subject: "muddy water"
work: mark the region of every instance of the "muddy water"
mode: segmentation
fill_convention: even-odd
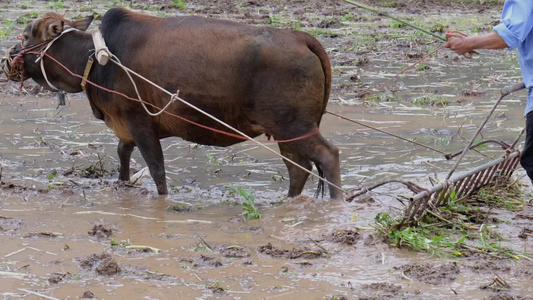
[[[369,229],[375,215],[383,211],[395,213],[402,207],[395,197],[412,195],[401,186],[391,185],[380,189],[368,199],[348,204],[311,198],[317,181],[310,179],[301,198],[285,200],[288,184],[286,169],[281,160],[262,148],[249,142],[227,148],[197,146],[175,138],[163,140],[170,195],[159,198],[150,177],[144,177],[133,186],[117,185],[116,137],[102,122],[95,120],[84,95],[71,95],[65,108],[56,109],[56,98],[45,93],[38,96],[16,92],[17,84],[2,84],[0,94],[0,160],[2,185],[0,190],[0,293],[4,299],[75,299],[90,291],[99,299],[329,299],[333,297],[383,299],[479,299],[502,296],[524,297],[533,294],[531,265],[528,261],[497,260],[475,257],[458,259],[442,258],[395,248],[377,240],[375,231]],[[230,5],[212,6],[210,2],[190,1],[192,13],[242,19],[243,10],[250,14],[244,21],[276,19],[302,20],[302,26],[317,27],[314,17],[341,16],[348,11],[361,18],[360,22],[348,21],[328,34],[318,37],[326,46],[334,66],[334,87],[328,110],[451,153],[461,150],[498,96],[498,89],[519,80],[516,57],[506,52],[483,52],[475,60],[456,59],[444,52],[426,62],[430,69],[408,73],[388,86],[401,101],[362,101],[356,96],[363,90],[372,90],[415,60],[406,58],[410,54],[427,53],[434,45],[408,41],[409,31],[400,32],[400,38],[383,38],[376,49],[358,42],[367,34],[389,33],[389,21],[342,6],[338,11],[332,1],[309,1],[305,18],[296,14],[303,7],[299,4],[284,7],[252,0],[241,11]],[[325,114],[321,128],[323,135],[341,148],[343,186],[349,189],[391,178],[405,178],[424,186],[430,186],[430,178],[443,179],[453,165],[439,154]],[[506,98],[483,132],[484,138],[493,138],[511,143],[523,127],[524,92]],[[501,244],[518,250],[531,248],[531,241],[517,238],[519,230],[532,227],[531,220],[517,218],[507,212],[494,211],[495,216],[504,221],[497,230],[507,238]],[[241,216],[240,198],[230,194],[228,186],[252,187],[257,197],[261,220],[244,221]],[[484,24],[499,13],[490,10],[473,19],[458,12],[424,12],[425,19],[453,20],[456,29]],[[492,282],[496,273],[510,282],[512,291],[502,294],[479,288]],[[0,14],[11,21],[29,11],[11,3],[8,11],[0,8]],[[418,97],[449,99],[449,104],[443,107],[412,103]],[[489,159],[473,153],[467,156],[462,171]],[[430,265],[422,278],[404,267],[414,263]],[[158,248],[159,253],[128,248],[121,241]],[[135,171],[145,168],[144,160],[135,151],[132,166]],[[76,9],[66,0],[65,13],[87,15],[83,8]],[[482,152],[492,158],[502,154],[497,146],[490,146]],[[189,211],[178,213],[166,209],[175,204],[190,206]],[[0,43],[4,47],[16,41],[14,32]],[[533,190],[528,185],[524,189],[524,201],[530,201]],[[366,55],[370,64],[356,67],[354,62]],[[95,225],[103,225],[107,231],[89,235]],[[48,2],[40,1],[36,13],[49,9]],[[105,12],[105,1],[97,1],[96,11]],[[401,11],[406,17],[415,18],[421,13]],[[514,177],[518,179],[525,174],[520,168]],[[521,213],[531,215],[530,205]],[[358,43],[354,50],[345,48],[353,43]]]
[[[424,299],[452,294],[452,288],[464,299],[478,299],[488,295],[478,287],[492,281],[492,273],[479,275],[473,280],[468,268],[455,275],[456,279],[444,287],[408,280],[394,267],[408,262],[443,264],[449,261],[396,249],[379,242],[371,242],[374,231],[362,229],[354,245],[333,242],[328,238],[338,230],[368,227],[376,213],[402,206],[391,196],[410,193],[394,185],[380,190],[376,202],[347,204],[306,197],[290,200],[278,206],[273,204],[284,200],[288,182],[280,179],[287,176],[285,168],[280,160],[249,142],[226,149],[192,145],[178,139],[168,139],[164,144],[169,181],[174,188],[170,196],[158,197],[151,178],[143,178],[137,187],[117,187],[115,183],[117,162],[115,153],[116,139],[102,122],[94,121],[87,102],[81,95],[70,97],[66,107],[57,110],[54,98],[2,97],[0,123],[4,132],[0,140],[3,181],[31,188],[27,191],[3,188],[0,216],[10,218],[3,221],[0,286],[5,298],[11,299],[30,291],[59,299],[80,297],[87,289],[100,298],[135,298],[139,295],[160,299],[222,298],[245,299],[313,299],[336,295],[399,295],[394,285],[401,287],[401,295]],[[342,152],[342,173],[345,189],[388,178],[404,177],[424,185],[437,174],[442,178],[451,165],[440,155],[326,115],[322,124],[322,133],[340,147]],[[457,136],[456,130],[462,124],[465,137],[475,128],[477,119],[442,117],[453,113],[464,114],[494,101],[489,99],[469,106],[426,109],[393,104],[379,107],[329,105],[328,110],[450,152],[460,149],[466,143]],[[512,97],[499,109],[508,116],[504,131],[491,121],[486,134],[511,142],[521,124],[522,96]],[[240,216],[241,207],[232,203],[238,199],[227,191],[229,185],[252,187],[257,194],[262,220],[244,222]],[[120,276],[103,276],[80,267],[80,259],[103,252],[111,253],[123,270]],[[327,250],[327,254],[315,259],[299,258],[273,258],[260,253],[259,247],[270,242],[274,246],[289,250],[295,247],[308,247],[310,251]],[[110,246],[109,238],[99,240],[86,234],[96,224],[104,225],[113,231],[114,240],[161,249],[158,254]],[[69,168],[82,169],[101,161],[110,173],[99,179],[89,179],[64,174]],[[513,284],[514,292],[523,295],[531,294],[531,279],[518,276]],[[249,255],[241,258],[225,257],[223,250],[231,246],[243,247]],[[167,212],[168,205],[185,202],[193,208],[190,213]],[[30,234],[54,231],[62,235],[55,237],[35,237]],[[138,170],[145,166],[137,152],[134,165]],[[311,196],[316,182],[309,182],[304,193]],[[49,283],[52,276],[66,276],[59,284]],[[386,282],[385,289],[372,289],[371,283]],[[479,163],[479,156],[472,156],[467,161]],[[499,151],[489,149],[486,153],[498,155]],[[523,244],[516,241],[510,244],[520,248]],[[219,285],[225,292],[213,292]]]

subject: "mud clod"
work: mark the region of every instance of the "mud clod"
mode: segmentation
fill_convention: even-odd
[[[518,236],[519,238],[523,239],[527,239],[529,237],[533,237],[533,229],[527,228],[523,228]]]
[[[313,250],[306,247],[301,248],[295,247],[291,250],[280,248],[274,246],[270,243],[259,247],[258,250],[260,253],[276,258],[280,258],[295,259],[299,258],[306,259],[313,259],[320,258],[324,254],[325,254],[324,250],[318,249]]]
[[[116,260],[109,254],[105,253],[95,254],[89,256],[85,258],[80,261],[79,266],[86,271],[96,271],[100,275],[114,275],[120,273],[121,269]]]
[[[355,245],[358,240],[360,239],[360,235],[359,232],[351,230],[339,230],[332,233],[331,234],[330,239],[334,242],[349,245]]]
[[[109,228],[103,225],[99,224],[100,225],[96,225],[89,231],[88,232],[89,236],[92,236],[97,238],[98,240],[103,239],[108,239],[112,236],[113,232],[112,229]]]
[[[95,295],[90,291],[85,291],[82,296],[82,299],[95,299]]]
[[[55,273],[51,275],[48,279],[48,282],[51,284],[57,284],[64,280],[65,279],[69,279],[71,276],[71,274],[67,272],[68,273]]]
[[[404,275],[412,279],[418,280],[428,284],[437,285],[451,282],[456,280],[456,275],[460,273],[459,268],[456,263],[450,263],[438,266],[436,266],[429,264],[422,264],[412,263],[414,264],[409,264],[399,267],[394,268],[403,271]]]
[[[218,247],[218,248],[221,255],[228,258],[242,258],[249,257],[250,255],[250,251],[248,248],[240,246],[234,245],[229,246],[225,245],[222,245]]]

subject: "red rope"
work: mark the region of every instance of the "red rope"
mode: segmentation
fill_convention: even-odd
[[[172,113],[165,110],[164,113],[168,115],[172,116],[189,123],[208,130],[225,135],[236,138],[244,140],[248,140],[248,138],[235,134],[217,129],[204,125],[198,123]],[[128,96],[123,93],[109,89],[95,83],[94,83],[87,79],[86,82],[96,87],[107,92],[116,94],[121,96],[129,100],[141,103],[141,102],[152,107],[161,111],[162,109],[153,104],[139,99],[133,98]],[[259,140],[259,142],[268,143],[285,143],[292,142],[304,139],[319,133],[318,127],[306,134],[292,139],[286,140],[276,140],[272,141],[268,140]],[[57,60],[46,53],[43,54],[49,58],[60,66],[64,69],[71,75],[80,79],[83,79],[83,77],[79,75],[74,73],[61,63]],[[32,54],[39,55],[42,53],[34,52],[28,52]]]

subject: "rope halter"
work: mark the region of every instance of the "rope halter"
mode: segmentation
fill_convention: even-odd
[[[44,67],[44,59],[43,59],[46,53],[50,48],[56,40],[57,40],[66,33],[74,31],[79,31],[79,29],[74,28],[70,27],[63,31],[62,31],[60,35],[59,35],[49,42],[47,46],[41,51],[39,56],[38,57],[35,62],[40,62],[41,71],[45,80],[50,88],[54,91],[60,91],[60,89],[54,86],[49,80]]]

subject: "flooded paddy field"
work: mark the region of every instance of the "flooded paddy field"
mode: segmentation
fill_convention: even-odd
[[[170,195],[158,197],[154,182],[146,174],[132,184],[118,184],[117,139],[104,123],[95,119],[84,94],[69,95],[66,106],[58,108],[55,95],[42,89],[29,80],[20,91],[18,83],[0,81],[0,295],[5,299],[77,299],[82,297],[102,299],[528,299],[533,295],[533,263],[528,258],[532,245],[533,213],[531,204],[533,189],[520,166],[511,179],[521,184],[521,202],[515,210],[488,208],[486,227],[502,237],[498,244],[523,255],[503,259],[481,253],[461,256],[413,251],[387,242],[372,228],[376,214],[385,212],[395,216],[401,213],[403,197],[413,194],[401,185],[389,184],[352,203],[312,198],[318,182],[310,178],[302,196],[287,200],[288,174],[281,159],[250,141],[226,148],[195,145],[174,137],[163,142]],[[117,5],[160,16],[193,14],[231,19],[252,24],[304,30],[316,36],[327,50],[333,65],[334,80],[328,110],[450,153],[460,152],[499,96],[499,89],[521,80],[516,53],[505,51],[481,51],[469,61],[444,49],[389,84],[386,91],[363,97],[442,43],[384,18],[339,1],[208,1],[196,0],[177,5],[179,1],[3,1],[0,5],[0,53],[12,45],[28,20],[50,9],[71,18],[104,12]],[[454,164],[443,155],[326,114],[321,123],[322,134],[341,149],[341,172],[344,189],[354,189],[388,179],[406,179],[426,188],[445,177]],[[397,1],[396,7],[379,8],[441,34],[447,30],[460,30],[468,34],[488,32],[499,18],[501,7],[433,1]],[[483,131],[483,138],[500,140],[511,144],[523,128],[524,91],[506,97]],[[491,145],[467,155],[458,172],[466,171],[503,154],[499,147]],[[248,220],[243,217],[242,197],[232,192],[233,188],[252,189],[261,219]],[[142,171],[146,165],[137,150],[133,153],[132,172]],[[495,277],[510,285],[494,289]],[[276,144],[263,144],[277,151]],[[366,1],[374,6],[380,1]]]

